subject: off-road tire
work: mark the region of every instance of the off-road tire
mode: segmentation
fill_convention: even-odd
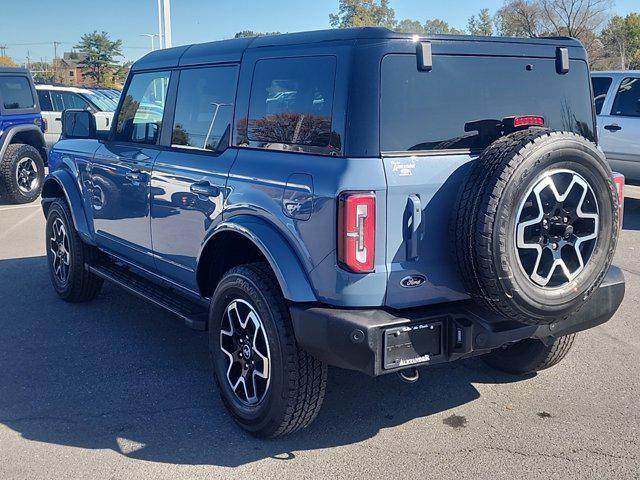
[[[46,233],[45,243],[50,276],[53,287],[60,298],[71,303],[82,303],[93,299],[100,293],[104,280],[90,272],[85,266],[94,263],[99,255],[96,248],[83,242],[75,229],[69,207],[63,199],[56,199],[51,204],[47,212]],[[68,236],[69,254],[69,271],[67,281],[61,281],[56,277],[51,246],[51,239],[53,235],[53,226],[57,219],[61,220]]]
[[[498,370],[509,373],[521,375],[533,373],[549,368],[557,364],[565,358],[569,352],[574,342],[576,334],[572,334],[552,340],[548,345],[537,339],[526,339],[505,347],[497,349],[481,357],[486,364]]]
[[[466,289],[475,301],[504,317],[526,324],[540,325],[568,318],[580,309],[602,282],[610,266],[617,242],[619,215],[617,192],[610,169],[604,157],[593,143],[574,133],[549,131],[541,128],[532,128],[505,136],[491,144],[474,163],[468,178],[460,189],[452,217],[451,238],[455,259]],[[519,266],[513,236],[519,203],[525,191],[549,170],[569,168],[586,178],[597,199],[600,217],[598,237],[591,257],[577,277],[565,286],[555,289],[546,289],[533,284]]]
[[[216,379],[223,402],[239,425],[256,436],[269,438],[289,434],[304,428],[314,420],[320,410],[325,392],[328,368],[297,345],[287,305],[276,280],[268,265],[259,262],[232,268],[223,276],[212,298],[209,318],[210,348]],[[250,303],[259,315],[267,334],[270,352],[271,374],[270,383],[262,401],[256,406],[243,405],[234,393],[226,376],[227,366],[220,345],[220,333],[223,314],[230,302],[238,298]]]
[[[12,144],[7,146],[3,158],[0,158],[0,199],[12,203],[20,204],[33,202],[41,193],[44,177],[45,168],[43,159],[37,149],[29,145],[23,144]],[[16,172],[19,162],[26,158],[31,159],[35,165],[37,176],[37,186],[28,192],[23,192],[19,187],[16,177]]]

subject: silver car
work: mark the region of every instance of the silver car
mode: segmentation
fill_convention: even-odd
[[[606,72],[592,72],[592,81],[596,108],[599,142],[613,170],[624,174],[628,181],[640,182],[640,71],[610,71]]]

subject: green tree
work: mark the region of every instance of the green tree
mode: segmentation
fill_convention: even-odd
[[[122,40],[111,40],[108,33],[104,31],[100,32],[95,31],[91,33],[85,34],[81,37],[80,41],[74,48],[86,56],[80,64],[80,66],[88,70],[84,75],[91,78],[99,85],[103,85],[110,75],[119,67],[115,59],[122,56]]]
[[[624,70],[640,67],[640,15],[636,13],[632,13],[625,17],[617,16],[612,17],[603,30],[600,38],[603,45],[603,49],[611,67],[618,68]]]
[[[249,30],[244,30],[235,34],[234,38],[246,38],[262,36],[278,35],[282,32],[256,32]]]
[[[465,34],[464,30],[460,30],[455,28],[450,27],[446,21],[439,19],[428,19],[424,25],[424,30],[426,34],[440,34],[461,35]]]
[[[394,9],[390,7],[389,0],[339,0],[339,9],[337,14],[330,14],[330,23],[333,28],[341,28],[371,26],[380,26],[390,28],[394,28],[397,23]]]
[[[416,20],[405,19],[400,21],[395,28],[396,31],[404,33],[411,33],[415,34],[422,35],[426,34],[424,27],[420,22]]]
[[[493,20],[489,12],[489,9],[485,8],[480,11],[478,15],[473,15],[469,18],[468,25],[468,30],[471,35],[488,36],[492,36],[494,32],[493,29]]]

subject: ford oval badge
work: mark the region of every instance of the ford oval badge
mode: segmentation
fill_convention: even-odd
[[[403,278],[400,282],[401,286],[405,288],[415,288],[420,286],[424,284],[427,280],[425,276],[421,275],[412,275]]]

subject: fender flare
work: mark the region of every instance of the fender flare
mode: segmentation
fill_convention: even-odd
[[[43,185],[41,202],[45,216],[46,216],[50,203],[61,196],[58,194],[61,190],[70,209],[75,229],[83,240],[88,244],[95,245],[84,210],[83,199],[76,183],[70,173],[65,170],[56,170],[46,176]]]
[[[198,260],[198,270],[200,266],[200,257],[209,243],[214,241],[221,233],[230,231],[243,235],[257,247],[266,259],[275,275],[284,297],[291,302],[317,302],[317,298],[312,288],[307,275],[297,255],[285,237],[270,223],[257,217],[246,215],[240,215],[218,224],[202,247]]]
[[[33,124],[21,124],[15,125],[9,127],[0,134],[0,160],[3,158],[7,148],[11,143],[11,141],[16,134],[24,132],[37,132],[37,134],[40,144],[35,146],[40,152],[45,151],[45,141],[44,136],[39,127]],[[46,156],[42,160],[46,162]]]

